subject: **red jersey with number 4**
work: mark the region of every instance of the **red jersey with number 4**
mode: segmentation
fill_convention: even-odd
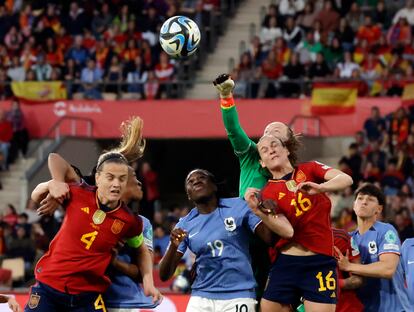
[[[122,238],[132,238],[142,235],[142,221],[132,214],[126,206],[122,205],[104,214],[101,210],[95,213],[99,208],[96,193],[96,188],[84,184],[78,185],[70,185],[70,199],[66,206],[66,215],[59,231],[51,243],[48,251],[38,262],[35,269],[35,275],[37,280],[59,291],[71,294],[77,294],[85,292],[104,292],[110,284],[110,279],[104,274],[110,262],[112,255],[112,249]]]
[[[334,240],[334,244],[341,252],[344,256],[348,251],[349,259],[351,262],[359,259],[360,258],[358,246],[354,243],[352,243],[352,238],[345,230],[341,229],[337,229],[333,228]],[[355,290],[339,290],[338,301],[336,307],[336,312],[361,312],[365,309],[358,297]],[[351,273],[338,270],[338,280],[348,278]]]
[[[313,195],[309,195],[300,191],[296,192],[296,187],[299,183],[308,181],[318,183],[323,183],[326,172],[332,168],[315,161],[300,164],[294,168],[291,178],[287,180],[269,180],[262,191],[262,199],[273,199],[277,204],[277,212],[285,215],[292,225],[294,229],[294,236],[290,239],[280,239],[275,246],[277,250],[290,243],[296,243],[318,254],[333,256],[333,236],[331,226],[330,212],[331,208],[331,202],[327,195],[323,193]]]

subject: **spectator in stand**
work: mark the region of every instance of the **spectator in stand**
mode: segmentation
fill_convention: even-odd
[[[376,55],[372,50],[371,52],[369,52],[366,59],[362,62],[361,66],[362,72],[361,76],[369,86],[372,86],[375,80],[376,81],[380,77],[382,73],[383,67],[381,63],[378,59]]]
[[[105,81],[108,85],[106,87],[106,92],[110,92],[118,94],[121,88],[120,84],[122,81],[123,76],[122,75],[122,70],[123,72],[122,66],[117,55],[113,55],[111,59],[110,65],[108,69],[107,73],[105,77]]]
[[[283,17],[291,16],[295,16],[302,12],[305,7],[305,1],[303,0],[280,0],[279,5],[279,14]]]
[[[7,12],[3,3],[4,3],[3,1],[1,5],[0,3],[0,42],[3,43],[4,39],[5,36],[12,25],[13,23],[13,19],[11,15]]]
[[[359,69],[359,65],[352,61],[352,56],[351,52],[347,51],[344,54],[344,58],[343,62],[339,63],[337,66],[337,67],[340,71],[339,75],[340,75],[341,78],[350,78],[352,75],[352,71],[355,69]]]
[[[275,17],[277,18],[278,16],[278,6],[274,4],[270,4],[268,7],[268,10],[264,18],[262,23],[262,27],[269,27],[269,24],[270,18]]]
[[[353,31],[354,32],[356,33],[361,25],[363,25],[364,20],[364,16],[360,9],[359,5],[355,2],[353,2],[349,13],[347,14],[346,18],[349,24]]]
[[[314,9],[313,3],[308,1],[305,5],[304,10],[299,16],[297,20],[297,24],[305,31],[307,31],[311,29],[314,25],[316,19],[317,13]]]
[[[169,235],[166,231],[164,227],[160,226],[156,226],[154,230],[154,248],[158,248],[157,247],[160,249],[161,257],[164,255],[168,247],[170,239]]]
[[[9,162],[8,161],[10,145],[13,135],[13,128],[11,122],[7,120],[4,110],[0,109],[0,155],[1,153],[0,160],[0,169],[3,170],[8,170],[8,166]]]
[[[5,37],[4,42],[6,46],[9,51],[14,53],[21,48],[21,45],[23,41],[23,38],[20,32],[18,31],[16,26],[12,26],[8,32]]]
[[[374,23],[378,25],[382,30],[388,29],[390,24],[390,18],[389,13],[386,8],[384,1],[380,0],[377,4],[375,9],[371,14]]]
[[[14,162],[14,161],[18,156],[19,150],[25,158],[27,152],[29,141],[29,135],[28,131],[26,127],[26,122],[24,114],[21,109],[19,101],[16,98],[11,101],[11,110],[7,114],[7,120],[9,120],[12,125],[13,131],[13,136],[11,142],[10,148],[9,155],[10,162]]]
[[[281,38],[283,34],[282,35],[282,30],[279,26],[278,28],[277,18],[272,16],[269,20],[269,26],[267,27],[262,27],[260,34],[260,40],[263,46],[263,50],[265,51],[269,51],[277,38]]]
[[[7,76],[13,81],[24,81],[25,79],[25,75],[26,73],[24,67],[21,65],[20,60],[18,55],[14,55],[12,58],[12,63],[11,65],[7,71]]]
[[[21,213],[18,215],[17,222],[16,226],[20,226],[24,227],[24,228],[26,232],[26,237],[29,237],[31,233],[32,224],[28,223],[28,215],[25,213]]]
[[[324,8],[319,12],[317,18],[316,16],[316,21],[320,22],[325,35],[330,35],[335,32],[338,28],[340,19],[340,16],[338,12],[333,8],[332,3],[330,0],[326,0],[324,3]]]
[[[328,44],[324,46],[323,45],[322,52],[327,63],[330,68],[331,69],[335,69],[337,63],[338,64],[343,58],[344,52],[341,43],[337,37],[334,37],[331,42],[327,43]]]
[[[262,62],[261,71],[261,76],[262,80],[259,88],[258,95],[259,98],[265,97],[268,98],[274,98],[277,94],[278,84],[276,80],[280,78],[283,73],[283,69],[282,64],[280,64],[274,53],[269,53],[266,59]]]
[[[70,8],[68,13],[65,19],[65,26],[69,34],[73,36],[80,35],[82,35],[85,28],[89,28],[90,26],[90,19],[86,15],[83,8],[79,7],[79,4],[75,1],[74,1],[70,3]]]
[[[52,66],[46,61],[45,56],[44,54],[41,54],[37,56],[37,60],[36,64],[32,66],[32,70],[35,72],[37,81],[46,81],[50,80],[52,71]]]
[[[404,175],[398,170],[397,169],[397,160],[394,158],[388,160],[387,166],[385,171],[380,181],[384,191],[385,196],[393,195],[397,195],[397,194],[399,190],[402,186],[404,182]]]
[[[94,12],[94,16],[92,20],[92,24],[91,27],[95,37],[99,37],[109,26],[112,23],[113,17],[110,11],[109,4],[108,2],[103,2],[100,11],[95,10]]]
[[[11,82],[11,80],[7,75],[6,71],[0,68],[0,100],[5,100],[11,98],[13,95],[10,84]]]
[[[373,24],[372,18],[369,14],[364,17],[364,24],[358,28],[357,35],[357,40],[367,40],[368,44],[371,45],[377,42],[381,35],[381,28],[377,25]]]
[[[291,81],[281,83],[281,91],[285,97],[298,97],[302,92],[301,87],[301,83],[299,80],[305,76],[305,69],[303,65],[299,61],[299,56],[297,53],[293,53],[290,58],[289,63],[284,67],[283,72],[283,76],[290,80],[297,80],[293,82]]]
[[[314,79],[321,78],[325,78],[331,74],[331,71],[324,59],[324,57],[322,53],[317,53],[316,60],[314,63],[312,63],[309,69],[309,78]]]
[[[35,259],[35,247],[34,243],[30,237],[31,237],[30,233],[27,233],[24,226],[16,225],[16,232],[10,243],[6,256],[13,258],[17,258],[21,257],[24,259],[25,267],[25,271],[29,271],[31,268]]]
[[[89,59],[87,62],[87,67],[83,68],[81,72],[81,77],[80,79],[84,90],[84,94],[86,98],[91,99],[103,99],[99,89],[98,83],[102,81],[103,74],[101,69],[97,67],[93,59]]]
[[[89,56],[89,51],[88,53],[87,49],[82,46],[82,40],[83,40],[82,36],[79,35],[75,37],[73,46],[69,49],[66,55],[66,59],[73,59],[78,66],[84,66]]]
[[[17,223],[18,215],[15,208],[12,204],[7,204],[6,207],[5,212],[2,218],[2,221],[6,223],[11,227],[14,228],[14,227]]]
[[[348,148],[348,154],[347,156],[343,156],[340,161],[344,161],[348,166],[351,172],[348,174],[352,176],[354,181],[354,185],[358,185],[359,181],[361,180],[362,158],[362,157],[358,150],[358,144],[356,143],[351,143]]]
[[[136,18],[134,14],[129,12],[129,8],[127,4],[125,4],[121,6],[119,14],[113,19],[112,23],[114,24],[118,24],[119,27],[121,32],[126,32],[127,28],[128,28],[128,24],[130,21],[134,21],[135,23]]]
[[[379,107],[374,105],[371,109],[371,115],[364,123],[364,131],[366,136],[370,141],[375,140],[379,140],[381,136],[383,130],[386,128],[386,124],[384,118],[382,118]]]
[[[141,97],[141,99],[145,99],[146,97],[144,90],[145,89],[145,85],[148,79],[148,73],[144,65],[143,64],[141,55],[137,55],[134,60],[134,66],[133,70],[127,73],[128,92],[139,93],[140,93]]]
[[[302,31],[299,26],[296,25],[296,23],[295,19],[291,16],[290,16],[286,18],[285,28],[283,32],[283,37],[287,44],[287,45],[290,49],[294,49],[301,41],[303,37]]]
[[[395,143],[400,144],[406,142],[410,129],[410,121],[408,116],[404,108],[400,106],[400,109],[399,107],[395,113],[394,113],[390,123],[390,136],[396,135],[397,142]]]
[[[413,0],[406,0],[406,4],[405,7],[401,8],[395,15],[393,19],[393,24],[395,24],[399,22],[400,18],[405,18],[411,26],[414,26],[414,4]]]
[[[167,98],[171,96],[171,91],[172,87],[171,83],[173,82],[175,71],[174,65],[170,61],[168,56],[165,52],[161,52],[160,57],[159,63],[155,66],[154,70],[155,76],[158,80],[161,83],[157,93],[156,98],[162,98],[167,97]]]
[[[257,88],[256,83],[252,84],[257,75],[257,72],[253,64],[251,56],[249,52],[244,52],[240,58],[240,62],[235,70],[235,74],[237,83],[233,92],[238,97],[244,98],[247,97],[255,97]],[[254,86],[254,90],[252,90],[248,87]]]
[[[335,37],[337,37],[344,51],[351,51],[353,48],[354,37],[355,33],[349,25],[347,19],[343,18],[340,19],[340,20],[338,29],[335,34]]]
[[[373,167],[374,171],[380,172],[384,172],[385,170],[386,163],[387,157],[385,153],[381,150],[380,149],[379,142],[375,140],[371,140],[373,141],[370,141],[370,150],[367,155],[366,160],[366,162],[371,163],[372,167]],[[363,168],[367,167],[364,163]]]
[[[57,45],[55,41],[52,37],[50,37],[46,39],[46,46],[45,50],[46,56],[46,62],[52,66],[63,66],[64,64],[64,57],[63,53],[62,48]]]
[[[151,221],[153,220],[154,216],[154,211],[159,210],[160,202],[159,204],[160,194],[158,182],[158,173],[154,170],[152,168],[149,162],[145,161],[142,164],[138,175],[143,184],[144,196],[141,202],[141,206],[142,214],[146,217]]]
[[[408,238],[413,238],[414,236],[414,231],[411,219],[408,219],[404,217],[404,213],[398,213],[395,215],[394,224],[397,230],[402,243],[403,242]]]
[[[387,36],[387,41],[390,45],[394,46],[401,45],[408,45],[411,43],[412,39],[412,32],[411,27],[412,27],[408,22],[408,20],[404,17],[400,17],[397,23],[393,24],[388,31]]]
[[[308,31],[306,35],[306,39],[302,41],[296,46],[295,51],[299,53],[300,57],[300,62],[304,64],[307,64],[311,62],[315,62],[317,58],[317,54],[321,52],[322,50],[322,44],[319,42],[315,41],[312,31]]]
[[[156,98],[157,95],[159,91],[158,91],[160,86],[158,80],[155,75],[154,71],[150,70],[149,72],[148,70],[148,78],[147,82],[144,86],[144,91],[147,99],[152,99]]]

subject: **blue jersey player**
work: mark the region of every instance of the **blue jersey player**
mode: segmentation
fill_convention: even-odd
[[[152,309],[158,306],[160,302],[153,302],[152,297],[145,296],[144,292],[136,277],[138,276],[128,276],[120,272],[120,270],[115,269],[110,271],[110,276],[112,283],[104,295],[104,302],[109,312],[118,312],[135,311],[139,308],[146,309]],[[144,242],[151,253],[153,252],[153,235],[152,226],[149,220],[142,216],[140,216],[143,221],[143,226]],[[130,264],[132,261],[130,248],[126,245],[125,245],[114,260],[112,264],[115,268],[118,266],[124,266]]]
[[[381,190],[372,184],[364,184],[355,193],[354,210],[357,216],[358,226],[357,230],[351,233],[354,241],[358,246],[362,264],[350,263],[347,258],[336,249],[339,258],[338,263],[340,269],[355,274],[366,277],[366,282],[358,291],[358,296],[363,304],[366,312],[400,312],[404,311],[403,307],[397,294],[393,277],[399,262],[401,247],[398,234],[394,227],[390,224],[377,221],[377,217],[380,215],[385,203],[385,197]]]
[[[160,277],[164,280],[169,279],[174,273],[178,264],[188,247],[196,256],[196,276],[192,285],[192,292],[187,311],[208,311],[215,312],[227,311],[254,312],[256,307],[255,292],[256,284],[250,263],[249,250],[249,235],[252,231],[267,242],[271,243],[271,234],[266,225],[268,220],[261,221],[249,208],[241,198],[220,198],[217,194],[217,186],[214,180],[214,176],[206,170],[196,169],[189,173],[185,182],[188,197],[196,206],[184,217],[177,224],[170,237],[170,244],[165,255],[160,263]],[[286,233],[293,233],[293,229],[283,214],[276,217],[270,216],[274,226],[279,229],[278,234],[282,236]]]

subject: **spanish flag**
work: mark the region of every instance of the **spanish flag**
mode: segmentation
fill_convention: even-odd
[[[21,100],[28,102],[41,103],[53,101],[67,99],[67,94],[66,89],[63,82],[59,81],[20,81],[18,82],[12,82],[12,90],[15,96]]]
[[[405,84],[402,97],[402,106],[404,107],[408,107],[414,105],[414,82],[410,82]]]
[[[311,111],[313,115],[334,114],[348,114],[354,112],[357,98],[358,86],[356,83],[348,83],[314,83],[313,86],[311,101]]]

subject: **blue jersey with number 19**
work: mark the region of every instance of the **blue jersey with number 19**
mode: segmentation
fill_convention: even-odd
[[[183,242],[179,245],[178,251],[184,253],[188,247],[196,256],[196,277],[192,287],[192,295],[206,298],[223,300],[239,298],[255,298],[255,290],[256,284],[250,263],[249,248],[249,233],[255,231],[261,220],[251,212],[245,201],[239,198],[220,199],[217,209],[210,214],[200,214],[197,208],[193,208],[188,215],[180,219],[176,226],[186,231],[187,235]]]

